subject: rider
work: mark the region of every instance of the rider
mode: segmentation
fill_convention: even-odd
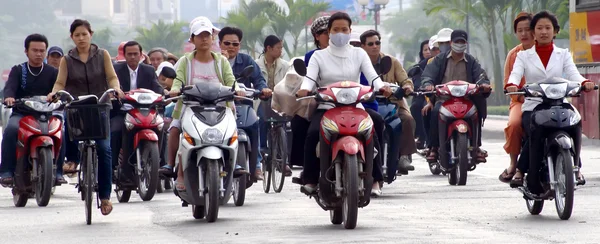
[[[341,12],[337,12],[330,17],[328,22],[327,29],[331,36],[329,47],[314,53],[312,60],[309,64],[306,76],[297,95],[299,97],[305,97],[312,91],[316,84],[310,79],[315,79],[319,84],[319,86],[325,86],[332,83],[345,80],[358,80],[362,71],[369,81],[373,81],[376,90],[383,90],[386,97],[391,95],[391,89],[384,85],[373,67],[367,54],[363,49],[354,47],[349,44],[352,21],[348,14]],[[319,160],[316,156],[316,146],[319,141],[319,133],[321,125],[321,120],[326,110],[331,108],[331,104],[320,104],[315,112],[312,116],[306,139],[304,161],[305,161],[303,174],[304,192],[313,193],[316,189],[320,171]],[[381,193],[379,182],[383,181],[383,176],[381,170],[377,167],[373,167],[374,182],[372,189],[373,194],[380,195]],[[383,121],[378,113],[371,109],[365,108],[371,118],[379,118],[379,121]],[[383,124],[377,125],[374,121],[376,131]],[[373,135],[377,137],[378,131]],[[343,64],[343,68],[339,65]]]
[[[315,51],[327,48],[329,45],[329,33],[327,28],[330,16],[321,16],[313,21],[311,25],[311,32],[313,36],[316,49],[310,51],[305,54],[304,61],[307,67],[311,58]]]
[[[211,52],[211,47],[215,38],[213,34],[216,30],[211,21],[207,17],[202,17],[201,19],[194,22],[190,29],[191,31],[190,42],[195,45],[195,51],[186,54],[178,61],[177,74],[170,92],[170,96],[177,96],[185,85],[191,85],[202,82],[212,82],[221,83],[226,86],[233,86],[236,81],[227,58],[218,53]],[[168,142],[168,164],[161,168],[161,173],[169,176],[173,176],[173,170],[180,141],[181,125],[180,119],[184,108],[182,100],[179,100],[173,113],[173,121],[171,122]],[[183,170],[180,163],[177,173],[176,191],[185,191],[184,177]],[[238,92],[238,95],[244,95],[244,92]]]
[[[64,89],[75,97],[92,94],[100,97],[104,92],[110,88],[114,89],[122,98],[123,94],[112,64],[110,54],[105,50],[100,48],[91,42],[93,32],[90,24],[87,20],[76,19],[71,25],[70,29],[71,37],[76,45],[61,61],[58,76],[51,93],[48,96],[49,102],[57,92]],[[112,184],[111,155],[110,138],[100,140],[96,140],[96,145],[98,161],[98,195],[101,200],[101,204],[100,208],[103,215],[109,215],[113,209],[110,199]],[[68,130],[65,130],[65,138],[68,138]],[[76,168],[76,163],[70,167]]]
[[[570,81],[580,82],[585,91],[590,92],[594,87],[594,83],[585,78],[579,73],[571,55],[567,50],[554,46],[553,40],[556,36],[560,29],[556,16],[546,11],[543,11],[536,14],[532,19],[530,24],[530,28],[533,32],[536,41],[534,47],[519,53],[518,54],[506,87],[506,92],[516,92],[520,84],[522,78],[524,77],[526,82],[535,82],[549,78],[558,77],[565,77]],[[525,141],[518,164],[518,168],[513,180],[510,181],[511,187],[522,186],[524,173],[529,172],[527,178],[529,190],[533,193],[538,193],[541,189],[541,184],[533,184],[533,182],[539,182],[536,170],[543,155],[542,143],[539,143],[542,130],[532,130],[531,125],[531,119],[533,111],[542,103],[541,99],[531,98],[527,97],[522,106],[523,113],[522,118],[523,128],[526,133]],[[581,162],[578,156],[581,148],[580,138],[574,138],[576,155],[574,165],[581,167]],[[577,184],[581,185],[585,184],[585,180],[580,170],[577,176]],[[577,137],[581,137],[581,124],[579,124],[573,134]],[[552,57],[553,66],[549,66]],[[543,65],[544,69],[543,72],[539,64]],[[531,166],[532,170],[528,170]]]
[[[61,58],[64,56],[63,50],[59,47],[57,46],[53,46],[48,49],[47,58],[47,64],[57,69],[59,68]]]
[[[168,57],[168,52],[166,49],[162,48],[154,48],[149,51],[147,55],[149,58],[151,64],[154,68],[156,70],[158,69],[159,65],[163,62],[167,61]]]
[[[525,98],[521,95],[512,95],[509,110],[509,118],[506,129],[504,130],[505,134],[506,142],[504,146],[505,151],[510,155],[510,165],[499,177],[500,181],[508,184],[516,172],[517,161],[521,148],[524,134],[521,120],[522,114],[522,106]],[[508,80],[511,73],[518,54],[521,51],[529,49],[534,46],[535,42],[530,26],[531,21],[533,17],[531,13],[523,12],[519,13],[513,22],[513,29],[516,36],[520,41],[521,43],[514,48],[507,54],[504,71],[504,86],[508,85]],[[525,79],[521,79],[519,86],[521,87],[526,83]]]
[[[142,51],[142,46],[135,41],[127,41],[123,48],[123,55],[127,58],[125,62],[115,64],[114,68],[123,91],[126,92],[137,89],[147,89],[159,94],[164,94],[164,90],[160,85],[157,80],[153,66],[140,63]],[[131,141],[125,141],[126,137],[123,132],[125,117],[125,113],[117,112],[115,116],[111,118],[111,135],[112,163],[114,170],[119,164],[119,153],[123,148],[123,159],[130,159]],[[119,175],[120,184],[125,185],[134,185],[131,169],[127,163],[123,162],[121,169],[121,175]],[[113,111],[120,111],[120,106],[114,106]]]
[[[424,96],[416,96],[412,99],[410,108],[411,114],[415,121],[415,127],[416,147],[419,149],[423,149],[426,141],[427,135],[425,124],[425,120],[422,111],[427,102]],[[430,40],[426,40],[421,43],[420,48],[419,54],[420,60],[417,66],[423,71],[426,67],[428,61],[432,56],[432,52],[430,49],[429,43],[433,40],[431,38]],[[412,79],[415,87],[421,87],[421,74],[413,76]]]
[[[243,34],[241,29],[233,27],[224,27],[218,34],[220,45],[222,55],[229,59],[233,72],[237,77],[241,74],[245,67],[252,65],[254,68],[254,72],[247,78],[240,81],[248,88],[252,87],[257,90],[262,92],[262,97],[270,97],[272,92],[267,85],[265,80],[257,63],[248,54],[239,53]],[[260,144],[259,137],[260,129],[257,123],[256,127],[253,127],[249,132],[251,140],[251,152],[258,152]],[[253,176],[258,180],[263,180],[263,175],[261,170],[261,163],[262,157],[260,153],[257,153],[256,169]],[[245,169],[238,169],[237,172],[241,172]],[[240,101],[240,103],[248,103],[248,101]]]
[[[476,58],[465,52],[467,47],[468,36],[466,32],[462,30],[456,30],[449,33],[443,29],[438,35],[441,53],[435,57],[433,61],[427,65],[422,77],[422,87],[429,91],[433,90],[435,85],[443,84],[451,81],[458,80],[466,81],[472,83],[477,82],[484,89],[484,93],[489,96],[490,88],[488,79],[478,80],[484,72]],[[430,118],[430,128],[428,141],[430,149],[429,153],[427,157],[428,162],[433,162],[437,161],[438,155],[437,148],[440,146],[439,133],[446,133],[438,128],[439,119]],[[473,101],[478,111],[479,121],[485,120],[487,113],[485,95],[478,95],[471,98]],[[478,162],[485,162],[487,153],[479,147],[479,151],[475,152]],[[436,116],[439,112],[443,101],[438,100],[430,103],[435,105],[431,115]],[[481,146],[481,133],[478,133],[480,137],[476,138],[478,146]],[[451,46],[451,50],[446,50],[446,43]]]
[[[255,61],[261,69],[262,76],[267,78],[267,84],[269,89],[273,90],[276,84],[284,79],[287,72],[291,65],[288,62],[281,58],[283,47],[283,41],[274,35],[268,35],[264,41],[264,48],[263,55]],[[260,140],[261,150],[266,150],[267,144],[267,124],[264,123],[265,113],[263,106],[258,106],[258,112],[260,119],[259,126],[260,124]],[[285,175],[291,177],[292,173],[290,166],[286,164]]]
[[[10,72],[4,88],[4,93],[5,97],[4,102],[7,106],[12,106],[17,99],[34,96],[45,96],[51,91],[58,73],[57,69],[49,65],[44,65],[44,59],[48,45],[48,40],[44,35],[38,34],[32,34],[27,36],[24,42],[25,52],[29,61],[13,66]],[[9,186],[13,184],[13,178],[17,160],[16,155],[19,127],[19,123],[24,114],[14,109],[3,132],[1,148],[0,183],[4,186]],[[58,158],[57,163],[56,182],[61,184],[66,182],[62,175],[62,165],[63,161]]]
[[[408,174],[408,171],[413,171],[415,167],[411,165],[411,155],[416,152],[416,144],[414,139],[415,121],[408,109],[405,101],[402,98],[397,101],[398,107],[397,111],[402,124],[401,139],[402,143],[399,154],[398,171],[402,174]],[[388,56],[381,52],[381,35],[376,30],[369,30],[360,35],[360,40],[362,48],[366,51],[375,70],[379,73],[380,69],[380,61],[382,57]],[[389,72],[382,77],[385,82],[398,84],[405,90],[406,94],[411,94],[414,90],[413,84],[411,78],[409,80],[406,72],[400,63],[395,57],[389,56],[392,61],[392,66]],[[381,146],[383,146],[383,128],[376,128]],[[361,84],[368,85],[368,80],[361,73]],[[377,101],[372,108],[377,112]],[[399,152],[394,149],[394,154]],[[385,125],[385,122],[381,121],[382,125]],[[376,125],[379,122],[374,120]],[[371,107],[367,105],[365,107]]]

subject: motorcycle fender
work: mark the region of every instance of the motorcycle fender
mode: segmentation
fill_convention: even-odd
[[[469,129],[469,125],[466,121],[462,120],[457,120],[453,122],[448,126],[448,137],[449,139],[452,135],[454,131],[455,131],[462,134],[469,133],[469,137],[471,133],[471,132]]]
[[[242,142],[246,142],[250,140],[249,139],[247,135],[244,130],[242,130],[238,129],[238,141]]]
[[[570,137],[566,135],[562,134],[558,134],[554,139],[555,143],[559,146],[564,149],[570,150],[572,147],[572,141]]]
[[[198,162],[200,162],[202,158],[206,158],[214,160],[223,158],[224,157],[223,152],[219,147],[211,146],[207,146],[209,147],[205,147],[198,150],[198,156],[197,154]]]
[[[335,141],[332,146],[332,159],[335,159],[340,151],[344,151],[346,154],[353,155],[360,153],[360,157],[365,161],[364,151],[364,147],[362,142],[359,141],[356,137],[350,136],[345,136]]]
[[[152,130],[148,129],[144,129],[139,131],[134,135],[134,143],[133,148],[137,148],[139,142],[143,140],[148,141],[158,142],[158,137],[156,133]]]
[[[40,136],[32,139],[29,145],[30,145],[29,150],[30,150],[29,154],[31,158],[37,159],[38,157],[38,148],[43,148],[48,147],[53,148],[54,144],[53,139],[49,136]]]

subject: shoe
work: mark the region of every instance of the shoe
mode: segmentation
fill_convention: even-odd
[[[414,166],[411,165],[411,161],[408,155],[402,155],[399,160],[398,170],[407,172],[408,171],[413,171],[415,170]]]
[[[256,169],[255,174],[255,176],[256,180],[260,181],[264,180],[264,177],[262,172],[261,169]]]
[[[65,179],[63,175],[56,175],[55,184],[57,186],[59,186],[63,184],[67,184],[68,183]]]
[[[249,172],[243,168],[238,166],[236,166],[236,169],[234,171],[234,176],[237,177],[243,175],[249,174]]]
[[[290,165],[286,165],[284,173],[285,176],[288,177],[292,176],[292,169],[288,166]]]
[[[317,186],[312,184],[306,184],[301,187],[301,192],[305,193],[305,194],[309,195],[316,192],[317,188]]]

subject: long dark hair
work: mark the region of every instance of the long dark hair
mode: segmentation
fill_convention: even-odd
[[[424,40],[426,41],[422,41],[420,45],[419,55],[420,59],[421,60],[425,59],[424,55],[423,54],[423,46],[425,45],[429,45],[429,40]]]

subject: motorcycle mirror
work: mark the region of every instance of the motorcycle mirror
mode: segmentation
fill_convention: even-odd
[[[249,77],[254,71],[254,66],[252,65],[248,65],[250,66],[245,67],[242,72],[241,76],[244,77]]]
[[[421,68],[417,65],[416,65],[409,69],[407,76],[412,78],[413,77],[417,75],[423,74],[422,73],[422,72]]]
[[[294,68],[297,74],[301,76],[306,76],[307,71],[306,66],[303,60],[299,59],[295,59],[293,63]]]
[[[392,65],[392,61],[390,57],[388,56],[384,56],[380,61],[380,65],[381,75],[387,74],[391,69]]]

